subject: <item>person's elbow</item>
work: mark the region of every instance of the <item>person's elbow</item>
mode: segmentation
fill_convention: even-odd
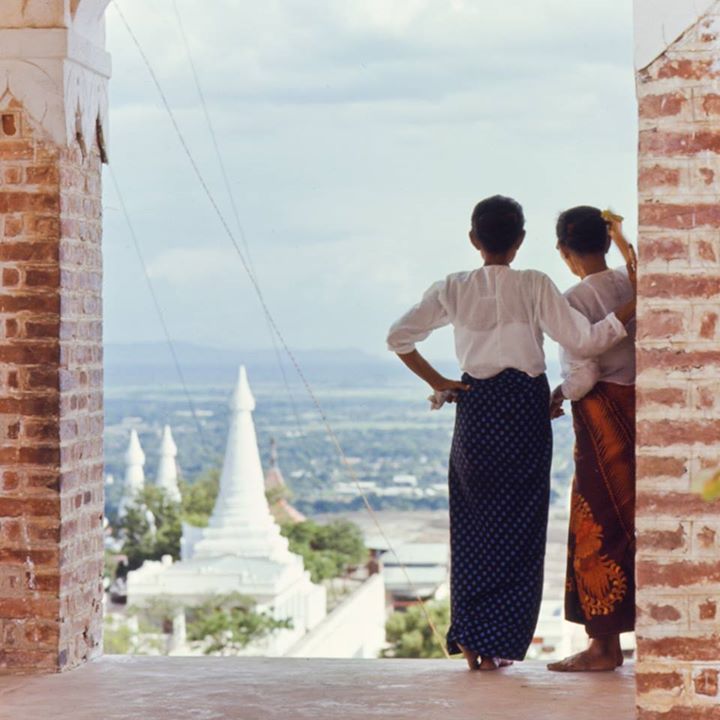
[[[402,333],[397,331],[395,328],[391,328],[386,339],[386,346],[388,350],[398,355],[405,355],[415,351],[415,344],[406,337]]]
[[[563,385],[563,394],[570,402],[577,402],[583,399],[592,388],[574,385],[570,384],[571,385]]]

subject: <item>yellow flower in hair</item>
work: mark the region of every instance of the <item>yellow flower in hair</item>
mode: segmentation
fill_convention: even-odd
[[[611,210],[607,209],[607,210],[602,211],[601,215],[604,220],[609,223],[621,222],[625,219],[621,216],[616,214]]]

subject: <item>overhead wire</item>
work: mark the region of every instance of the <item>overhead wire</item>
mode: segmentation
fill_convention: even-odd
[[[358,476],[345,453],[337,435],[295,355],[285,338],[270,310],[261,287],[245,255],[209,186],[192,152],[156,73],[139,39],[126,17],[118,0],[111,1],[138,52],[154,84],[184,152],[205,194],[238,256],[254,291],[264,315],[277,337],[283,350],[289,359],[321,419],[327,434],[339,456],[378,532],[390,552],[396,559],[409,586],[412,590],[431,630],[446,658],[450,657],[443,639],[434,622],[426,605],[394,547],[384,530],[375,511],[362,487]]]
[[[172,0],[172,5],[190,69],[201,106],[212,144],[232,213],[243,247],[247,261],[248,268],[257,282],[257,272],[254,265],[247,236],[241,218],[223,155],[203,88],[182,17],[176,0]],[[304,435],[302,424],[294,395],[291,389],[275,334],[272,327],[265,318],[274,352],[276,361],[278,365],[286,394],[290,401],[291,409],[299,435]]]
[[[212,454],[207,443],[203,429],[182,368],[176,348],[168,327],[160,302],[150,275],[141,245],[112,165],[108,164],[108,170],[127,228],[144,275],[145,280],[175,368],[179,379],[195,425],[201,445],[207,458],[211,458]]]

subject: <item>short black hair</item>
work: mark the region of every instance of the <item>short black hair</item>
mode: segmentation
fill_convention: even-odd
[[[472,229],[478,241],[486,251],[493,253],[500,253],[507,252],[519,239],[524,229],[525,219],[522,206],[512,198],[496,195],[483,200],[476,205],[473,211],[471,221]]]
[[[580,255],[599,254],[606,254],[609,249],[609,225],[603,217],[600,209],[590,206],[577,206],[560,214],[556,227],[556,232],[559,245],[564,247]]]

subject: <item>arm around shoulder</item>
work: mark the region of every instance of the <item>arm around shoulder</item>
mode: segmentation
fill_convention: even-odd
[[[538,317],[542,330],[572,354],[586,358],[601,354],[625,337],[627,333],[624,325],[614,313],[593,325],[586,316],[574,309],[548,276],[538,272],[539,278],[537,295]]]

